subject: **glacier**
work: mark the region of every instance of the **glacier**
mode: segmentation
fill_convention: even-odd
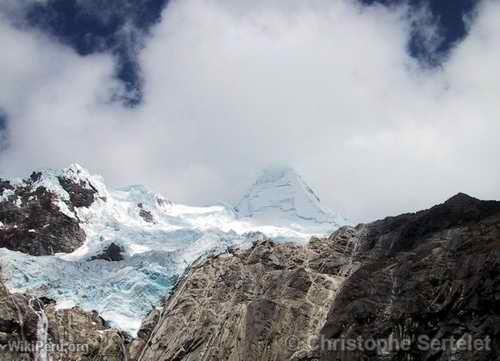
[[[91,174],[81,166],[75,164],[61,170],[43,170],[35,185],[45,188],[56,195],[54,201],[63,213],[77,220],[87,236],[83,245],[71,253],[36,257],[0,248],[0,266],[7,285],[14,292],[21,292],[36,296],[44,296],[56,300],[58,309],[78,306],[87,311],[95,310],[112,326],[127,332],[133,336],[137,333],[143,318],[169,294],[179,277],[193,262],[210,254],[220,254],[234,247],[250,247],[254,241],[266,237],[278,242],[294,242],[304,244],[311,236],[327,235],[350,222],[322,205],[318,197],[293,169],[285,167],[266,169],[234,207],[224,204],[200,207],[177,204],[139,185],[109,190],[102,177]],[[58,182],[61,175],[78,183],[87,185],[96,191],[95,201],[88,207],[68,207],[69,195]],[[123,260],[113,262],[91,258],[113,243],[123,248]]]

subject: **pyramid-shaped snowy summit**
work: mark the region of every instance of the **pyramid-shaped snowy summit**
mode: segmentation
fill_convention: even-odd
[[[348,224],[349,222],[321,204],[320,199],[295,170],[289,167],[273,167],[263,171],[256,181],[245,194],[236,207],[237,212],[240,218],[246,218],[260,221],[264,223],[292,223],[301,224],[305,227],[314,226],[321,226],[335,228]]]

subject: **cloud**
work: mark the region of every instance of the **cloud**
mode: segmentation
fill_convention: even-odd
[[[9,148],[0,155],[0,169],[7,174],[23,174],[30,169],[47,166],[58,167],[77,161],[104,175],[112,184],[145,183],[176,201],[201,204],[222,200],[234,202],[261,168],[274,163],[286,163],[296,167],[329,205],[355,220],[363,221],[427,207],[461,190],[483,198],[500,198],[500,167],[496,159],[500,153],[498,110],[499,86],[498,57],[500,5],[486,1],[471,26],[470,35],[452,51],[447,62],[439,69],[430,70],[420,67],[406,50],[414,19],[410,19],[405,8],[362,7],[346,1],[271,1],[185,0],[170,3],[139,56],[144,82],[144,104],[130,110],[108,99],[124,91],[114,77],[114,62],[107,56],[80,57],[72,51],[36,33],[17,30],[2,22],[0,40],[10,56],[0,60],[0,104],[9,116]],[[429,31],[427,47],[439,39]]]

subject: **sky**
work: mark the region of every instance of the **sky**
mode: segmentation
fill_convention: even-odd
[[[500,119],[500,49],[500,2],[492,0],[413,0],[409,1],[369,0],[351,1],[333,0],[185,0],[0,0],[0,173],[4,176],[24,176],[34,169],[63,167],[76,162],[103,176],[112,187],[141,183],[177,202],[201,205],[222,201],[235,204],[263,168],[279,164],[294,167],[315,190],[325,204],[357,223],[430,207],[461,191],[483,199],[500,199]]]

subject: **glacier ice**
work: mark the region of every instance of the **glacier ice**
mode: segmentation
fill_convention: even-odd
[[[265,236],[279,242],[289,241],[303,243],[314,235],[324,235],[349,222],[321,205],[319,199],[301,178],[290,168],[267,170],[248,191],[235,208],[222,204],[204,207],[195,207],[173,203],[160,195],[138,185],[112,190],[107,188],[102,177],[93,175],[77,164],[62,170],[42,171],[37,183],[56,194],[55,200],[61,211],[71,217],[78,219],[87,236],[84,244],[72,253],[40,257],[34,257],[0,248],[0,266],[10,289],[16,292],[24,292],[36,296],[46,296],[56,300],[58,308],[78,306],[85,310],[95,310],[113,326],[135,335],[144,316],[167,295],[186,268],[196,260],[212,253],[221,253],[232,247],[249,247],[256,238]],[[88,185],[98,192],[91,207],[68,207],[69,195],[58,182],[60,176]],[[113,242],[124,249],[124,260],[116,262],[100,260],[88,261]],[[150,223],[141,216],[141,209],[151,215]]]

